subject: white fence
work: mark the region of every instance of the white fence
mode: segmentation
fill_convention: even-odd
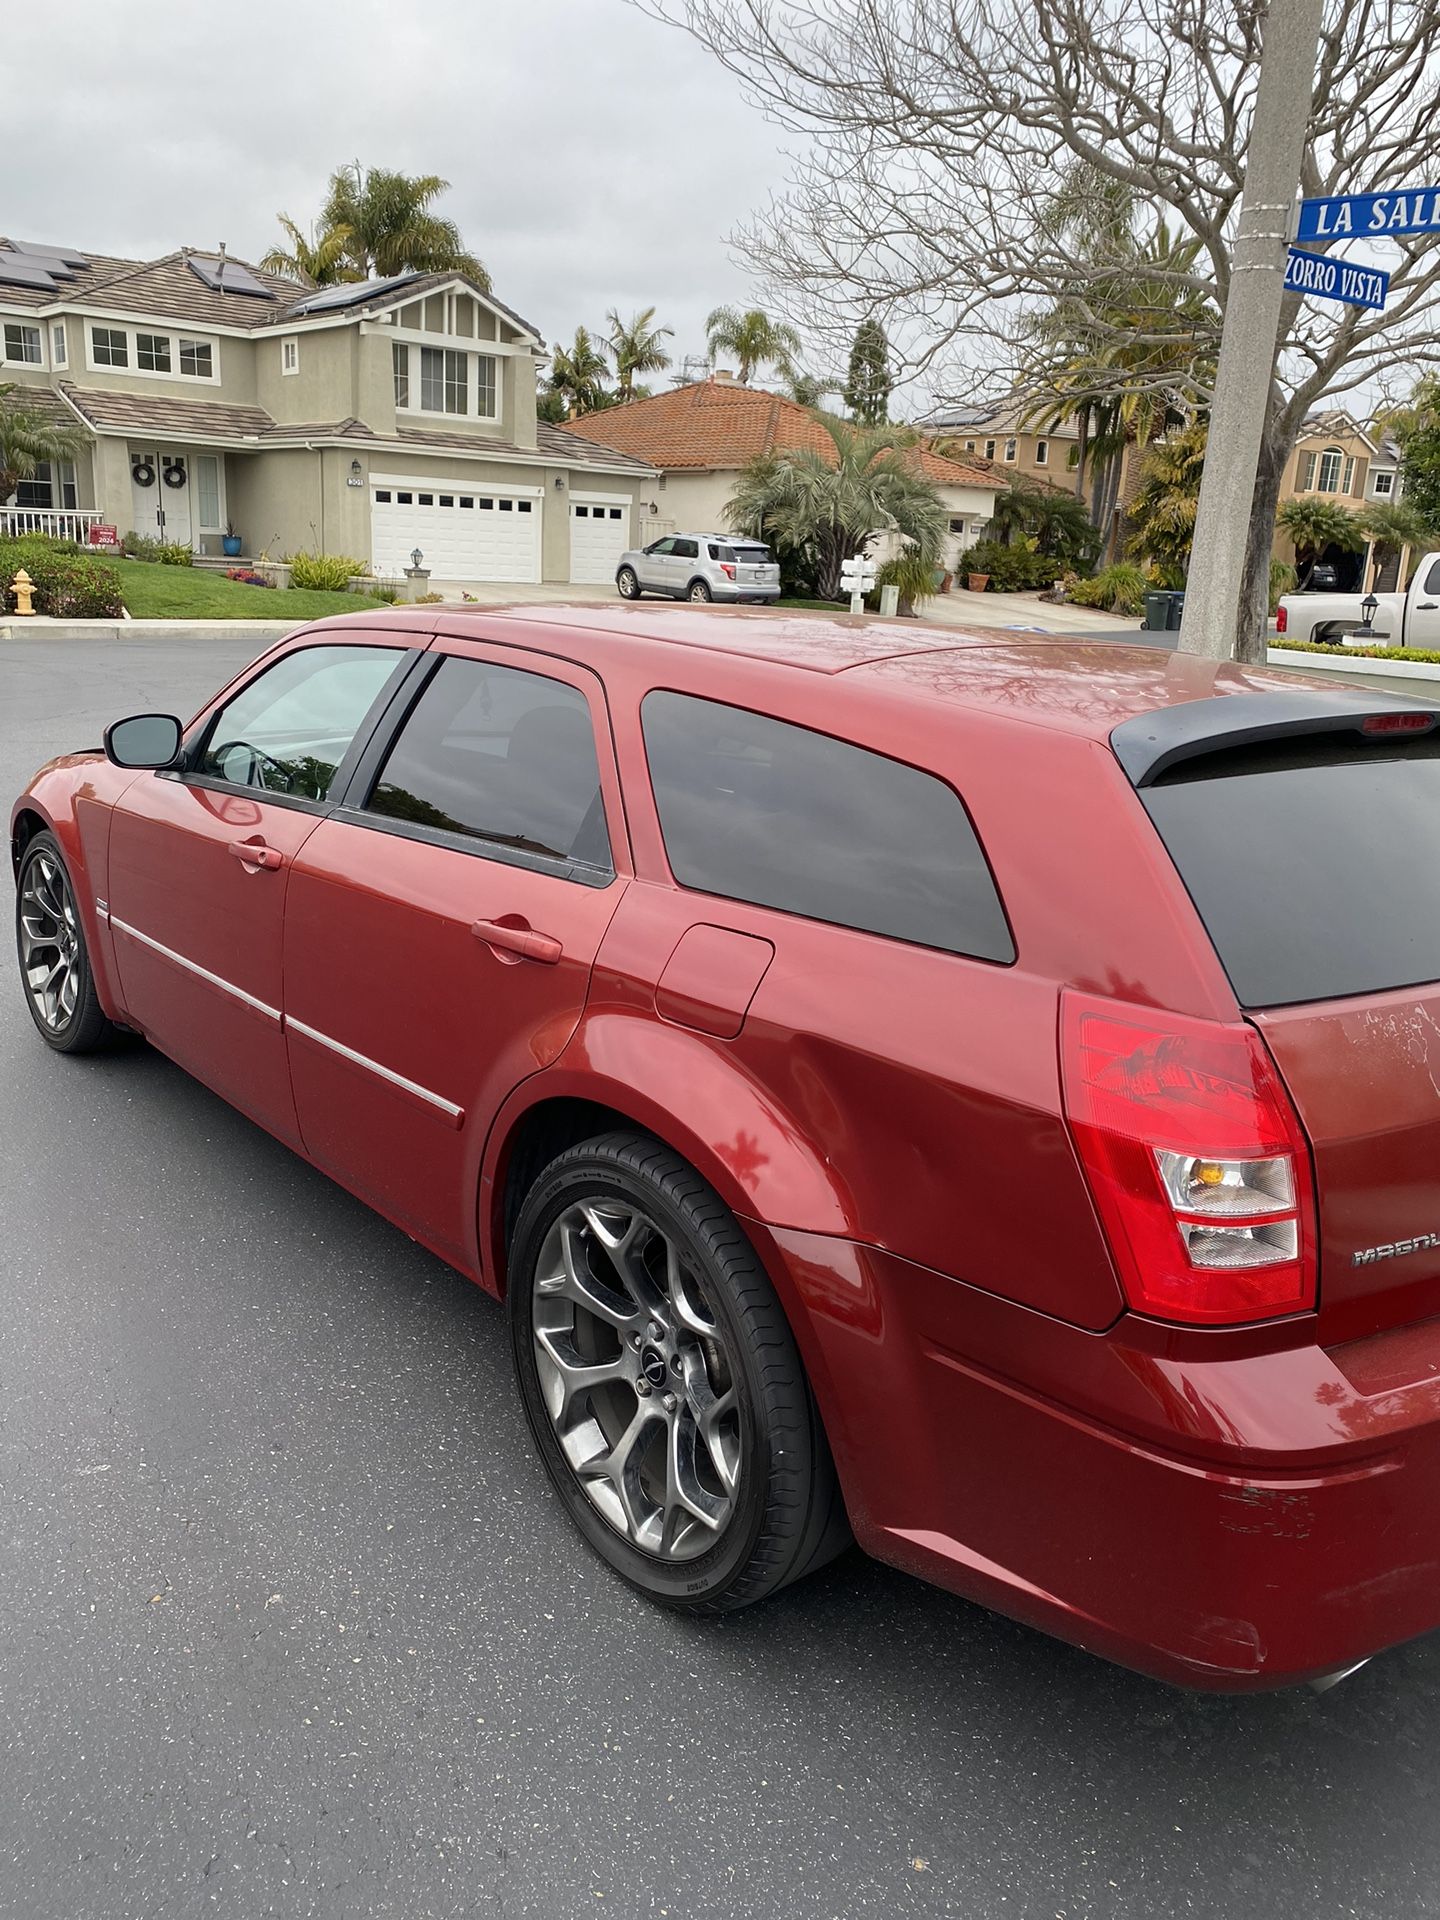
[[[102,523],[103,516],[98,510],[48,509],[12,506],[0,508],[0,537],[14,537],[30,534],[40,534],[86,544],[89,526]]]

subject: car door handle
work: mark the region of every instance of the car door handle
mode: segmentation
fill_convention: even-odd
[[[1431,603],[1420,603],[1417,607],[1416,611],[1436,611],[1437,603]]]
[[[471,932],[501,957],[512,956],[516,959],[528,959],[541,964],[553,965],[558,963],[564,953],[560,939],[533,930],[518,916],[509,916],[501,920],[480,919],[472,924]]]
[[[271,871],[279,869],[284,861],[280,852],[254,840],[229,842],[227,852],[251,870],[263,869]]]

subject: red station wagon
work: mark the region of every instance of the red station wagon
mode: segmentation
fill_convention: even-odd
[[[191,723],[139,715],[42,771],[13,811],[20,962],[29,1011],[52,1048],[78,1053],[130,1028],[508,1305],[520,1391],[541,1455],[572,1518],[604,1560],[657,1601],[712,1612],[763,1598],[856,1540],[879,1558],[1157,1677],[1216,1690],[1324,1681],[1440,1621],[1440,728],[1414,701],[1144,650],[739,612],[382,610],[297,632],[236,679]]]

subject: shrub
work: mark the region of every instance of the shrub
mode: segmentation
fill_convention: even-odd
[[[1295,568],[1289,563],[1277,558],[1271,558],[1269,572],[1268,609],[1272,617],[1276,612],[1281,598],[1296,589],[1298,576]]]
[[[895,586],[898,590],[898,611],[906,615],[913,615],[917,605],[935,594],[937,573],[935,565],[912,543],[908,543],[903,550],[884,561],[876,571],[876,587]]]
[[[193,565],[193,551],[186,543],[158,542],[155,557],[161,565],[176,567],[189,567]]]
[[[22,570],[29,574],[35,590],[35,612],[58,618],[120,618],[124,607],[119,574],[103,561],[84,555],[75,543],[52,541],[33,536],[13,541],[0,541],[0,599],[7,614],[13,604],[13,577]]]
[[[348,590],[350,578],[366,573],[365,563],[352,557],[301,552],[286,556],[286,562],[291,568],[291,585],[295,588],[336,592]]]
[[[444,599],[443,595],[437,592],[428,592],[422,595],[417,596],[413,604],[429,604],[442,603]]]
[[[400,591],[393,583],[378,581],[364,590],[367,597],[375,599],[385,604],[394,605],[400,601]],[[474,598],[467,594],[464,598]]]
[[[1268,645],[1278,649],[1330,656],[1440,664],[1440,652],[1414,648],[1361,647],[1288,639],[1281,636],[1270,638]]]
[[[130,530],[123,537],[122,548],[126,557],[137,561],[153,563],[158,561],[162,543],[158,539]]]
[[[1106,568],[1089,580],[1077,581],[1070,591],[1070,597],[1078,605],[1101,608],[1121,614],[1134,615],[1143,611],[1145,593],[1150,582],[1145,570],[1136,565],[1120,562]]]
[[[986,540],[977,543],[962,553],[956,565],[957,576],[963,581],[969,573],[989,574],[989,591],[1027,591],[1050,585],[1065,568],[1055,558],[1039,554],[1024,544],[1007,546],[996,541]]]

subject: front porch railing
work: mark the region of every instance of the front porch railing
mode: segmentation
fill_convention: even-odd
[[[11,506],[0,508],[0,537],[16,537],[29,534],[40,534],[87,544],[89,527],[102,523],[103,516],[99,510],[51,509]]]

